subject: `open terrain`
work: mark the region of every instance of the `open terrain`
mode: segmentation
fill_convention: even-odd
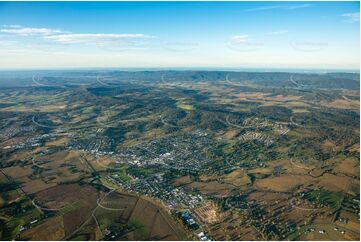
[[[360,132],[359,73],[312,73],[196,71],[77,71],[1,72],[0,81],[0,239],[5,240],[270,240],[359,240]],[[41,86],[32,80],[41,80]]]

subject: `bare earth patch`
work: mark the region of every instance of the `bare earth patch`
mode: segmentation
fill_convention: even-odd
[[[306,176],[298,175],[281,175],[281,176],[265,178],[266,179],[259,179],[255,181],[254,187],[258,189],[265,190],[270,190],[280,192],[292,192],[300,186],[311,184],[314,179],[311,178]]]

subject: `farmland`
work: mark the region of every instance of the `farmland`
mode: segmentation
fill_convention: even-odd
[[[17,86],[7,85],[0,89],[0,190],[0,236],[2,240],[266,240],[359,240],[359,193],[360,187],[359,136],[359,75],[352,73],[310,74],[279,72],[175,71],[105,71],[101,74],[107,77],[98,81],[100,72],[90,71],[38,71],[44,85],[40,86],[32,81],[33,74],[27,73],[0,76],[0,85],[12,80]],[[295,77],[302,86],[297,86],[290,80]]]

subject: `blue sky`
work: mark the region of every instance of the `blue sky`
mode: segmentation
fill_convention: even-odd
[[[67,68],[108,67],[128,68],[132,67],[145,68],[170,68],[174,67],[193,68],[292,68],[315,69],[359,69],[359,2],[182,2],[0,2],[0,68]]]

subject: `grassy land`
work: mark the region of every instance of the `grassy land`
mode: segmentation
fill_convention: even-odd
[[[177,103],[177,107],[178,107],[185,110],[194,110],[194,109],[193,105],[191,105],[183,101],[178,101]]]
[[[316,203],[319,203],[332,208],[336,208],[340,206],[342,202],[344,195],[343,193],[338,192],[334,192],[328,191],[324,189],[319,189],[321,190],[313,190],[307,193],[306,193],[305,197],[308,201]]]

